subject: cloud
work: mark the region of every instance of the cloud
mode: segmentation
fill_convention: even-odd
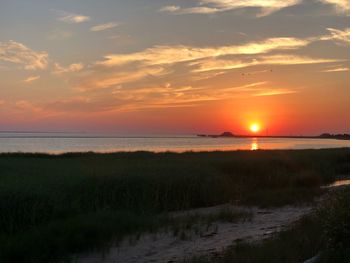
[[[217,76],[216,72],[221,69],[221,74],[226,70],[264,64],[298,64],[330,62],[334,60],[317,59],[313,59],[305,57],[288,56],[284,55],[266,56],[263,54],[278,50],[294,50],[309,44],[309,40],[290,38],[271,38],[256,42],[252,42],[235,46],[203,47],[177,46],[157,46],[138,52],[126,54],[117,54],[105,56],[105,60],[97,62],[90,70],[89,75],[83,74],[75,87],[82,92],[86,92],[94,90],[111,89],[125,84],[129,87],[139,87],[142,80],[142,85],[151,85],[155,82],[165,78],[171,74],[173,80],[176,73],[172,67],[180,63],[184,63],[186,73],[179,73],[188,75],[190,81],[195,81],[193,77],[200,75],[201,72],[206,72],[206,78],[210,75],[213,77]],[[226,59],[231,56],[235,56],[241,60]],[[207,100],[208,96],[201,97],[201,100]],[[208,71],[216,71],[212,76]],[[120,94],[119,90],[115,91]],[[196,96],[193,94],[192,99]]]
[[[332,34],[330,35],[329,35],[321,37],[321,40],[332,40],[340,44],[350,44],[350,28],[345,28],[347,29],[342,30],[331,28],[327,28],[327,30]]]
[[[60,64],[56,63],[55,62],[53,73],[56,74],[71,73],[78,72],[84,69],[84,64],[80,63],[76,63],[72,64],[67,67],[62,67]]]
[[[257,97],[266,96],[272,96],[281,95],[294,94],[299,92],[298,90],[288,89],[266,89],[268,90],[259,91],[251,96]]]
[[[182,8],[178,6],[166,6],[160,9],[159,11],[172,13],[177,14],[209,14],[221,12],[238,9],[245,8],[259,8],[260,10],[259,16],[264,16],[269,15],[284,8],[296,5],[302,2],[301,0],[246,0],[197,0],[199,6],[187,8]]]
[[[9,41],[7,42],[0,42],[0,61],[8,62],[21,65],[27,70],[33,70],[46,69],[48,64],[48,52],[37,52],[32,50],[23,44],[13,41]]]
[[[194,72],[203,72],[217,70],[226,70],[244,68],[252,66],[265,65],[291,65],[312,64],[331,63],[341,61],[334,59],[330,59],[312,58],[304,56],[286,55],[271,55],[267,56],[261,56],[254,58],[246,60],[240,60],[218,59],[210,59],[196,62],[191,65],[197,66],[197,69],[194,70]]]
[[[252,96],[256,97],[261,96],[271,96],[291,94],[299,92],[299,89],[276,88],[272,88],[270,83],[263,81],[225,88],[218,89],[214,89],[211,87],[175,86],[167,84],[160,86],[146,87],[137,89],[123,88],[118,88],[113,91],[114,98],[118,101],[118,106],[113,108],[118,111],[136,111],[145,109],[156,108],[188,107],[192,107],[207,102],[224,100],[241,97]]]
[[[234,96],[240,96],[243,94],[255,97],[266,96],[270,96],[283,95],[292,94],[300,92],[300,90],[299,89],[277,88],[271,88],[271,84],[270,83],[266,81],[261,81],[263,82],[257,82],[237,87],[223,89],[223,93],[224,92],[231,94],[231,98],[234,94]]]
[[[181,10],[181,8],[182,7],[173,5],[171,6],[166,6],[160,9],[159,8],[159,12],[175,12]]]
[[[60,15],[59,20],[63,22],[70,23],[81,23],[86,22],[92,19],[88,16],[82,15],[80,14],[70,13],[63,11],[57,11]]]
[[[90,30],[94,32],[103,31],[114,28],[120,25],[118,24],[120,23],[112,22],[109,23],[97,25],[93,27],[92,26]]]
[[[227,72],[228,70],[262,65],[297,65],[331,63],[338,62],[343,60],[288,54],[284,51],[293,51],[304,47],[318,40],[323,36],[303,39],[289,37],[271,38],[236,45],[201,47],[179,45],[169,46],[156,46],[136,52],[106,55],[103,60],[95,62],[84,74],[79,74],[73,82],[75,88],[85,96],[97,96],[104,97],[105,105],[92,99],[91,106],[102,111],[135,111],[143,109],[174,107],[191,107],[209,101],[216,101],[251,96],[256,97],[285,95],[300,92],[300,90],[287,87],[273,87],[273,84],[263,81],[245,84],[246,78],[240,78],[239,85],[231,87],[221,82],[218,87],[208,86],[201,86],[212,82],[204,82],[202,78],[214,78]],[[267,70],[256,69],[258,74]],[[87,103],[81,100],[80,104]],[[66,107],[64,102],[61,107]]]
[[[101,76],[97,74],[86,80],[86,84],[91,86],[80,85],[80,90],[85,92],[84,96],[58,99],[46,103],[36,104],[21,103],[17,106],[24,109],[33,110],[41,109],[51,115],[65,113],[93,112],[97,113],[104,112],[123,112],[138,111],[148,109],[157,109],[187,107],[194,107],[210,101],[217,101],[250,96],[268,96],[289,94],[297,92],[297,90],[277,88],[273,89],[271,83],[264,81],[256,82],[234,86],[215,88],[209,85],[202,86],[184,85],[179,85],[164,81],[163,84],[149,83],[146,81],[142,81],[142,85],[123,85],[117,84],[122,82],[140,80],[146,76],[146,74],[142,74],[134,76],[129,75],[133,72],[115,73],[114,71],[113,75]],[[98,85],[99,90],[95,91]],[[160,71],[158,76],[162,76]],[[123,75],[126,79],[121,79]]]
[[[338,67],[336,68],[327,69],[320,72],[324,72],[327,73],[338,72],[345,72],[350,71],[350,68],[346,67]]]
[[[348,0],[320,0],[322,3],[327,4],[334,5],[336,9],[337,12],[342,14],[346,13],[350,11],[350,1]]]
[[[166,74],[166,72],[163,68],[157,67],[151,67],[145,68],[135,69],[131,71],[115,72],[109,73],[105,75],[102,74],[97,70],[88,77],[84,76],[84,80],[79,84],[77,88],[81,91],[85,91],[99,89],[103,89],[117,86],[123,84],[138,81],[148,77],[160,76]]]
[[[227,46],[203,48],[186,46],[156,46],[143,51],[129,54],[123,54],[109,55],[105,56],[105,60],[98,62],[99,65],[110,66],[114,66],[137,62],[147,65],[154,65],[171,64],[199,60],[199,59],[212,58],[230,55],[247,55],[267,53],[273,50],[281,50],[296,49],[308,45],[310,41],[293,38],[271,38],[258,42],[253,42],[237,46]]]
[[[201,7],[183,8],[185,9],[180,8],[176,10],[171,8],[171,6],[168,6],[163,8],[159,11],[168,12],[169,12],[177,14],[211,14],[219,12],[225,10],[221,10],[217,8],[207,7]]]
[[[266,64],[290,65],[310,64],[331,63],[342,61],[343,60],[335,59],[314,58],[313,58],[305,56],[285,55],[274,55],[270,56],[263,56],[261,62],[261,63]]]
[[[253,83],[241,86],[238,86],[225,89],[213,89],[210,87],[177,86],[170,85],[167,83],[163,86],[155,86],[139,88],[138,89],[122,88],[115,89],[112,93],[118,102],[118,107],[114,109],[121,112],[130,111],[136,111],[146,109],[163,108],[186,107],[192,107],[204,102],[222,100],[232,98],[237,96],[245,89],[252,89],[266,83],[264,82],[260,82],[258,83]]]
[[[22,82],[29,83],[34,82],[35,81],[41,78],[39,77],[41,76],[31,76],[27,78]]]

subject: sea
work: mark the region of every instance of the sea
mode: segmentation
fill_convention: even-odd
[[[150,151],[155,152],[183,152],[192,151],[196,152],[205,151],[221,151],[244,150],[261,150],[284,149],[311,149],[334,148],[341,148],[350,147],[350,140],[322,139],[300,138],[223,138],[199,137],[195,135],[168,135],[146,136],[120,136],[108,134],[68,133],[36,133],[2,132],[0,135],[0,153],[14,153],[18,152],[31,153],[44,153],[57,154],[69,152],[97,152],[101,153],[116,152]]]

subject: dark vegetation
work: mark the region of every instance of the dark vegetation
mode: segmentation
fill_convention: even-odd
[[[324,251],[322,255],[322,262],[337,262],[341,263],[350,262],[350,186],[338,192],[331,198],[327,202],[324,207],[320,212],[319,217],[323,225],[324,233],[325,244]]]
[[[185,260],[183,263],[244,263],[298,263],[303,262],[306,260],[313,257],[318,254],[323,245],[322,232],[322,227],[315,215],[304,218],[288,229],[267,240],[262,242],[252,243],[238,242],[234,244],[221,255],[211,256],[203,256]]]
[[[170,221],[161,216],[163,212],[215,205],[230,202],[237,204],[268,206],[279,206],[289,204],[299,204],[312,201],[314,197],[322,193],[320,186],[331,182],[338,176],[350,173],[350,149],[335,149],[329,150],[212,152],[204,153],[150,153],[146,152],[103,154],[88,153],[59,155],[29,154],[0,154],[0,262],[51,262],[58,260],[69,259],[69,255],[83,251],[107,247],[113,242],[117,242],[127,235],[151,231],[167,225]]]
[[[350,189],[349,187],[336,193],[314,213],[303,218],[288,229],[263,242],[251,243],[238,243],[234,244],[221,255],[203,256],[185,260],[183,263],[227,263],[231,262],[240,263],[277,263],[281,262],[288,263],[292,263],[303,262],[310,258],[317,257],[319,263],[329,263],[331,262],[344,263],[350,262]]]
[[[350,140],[350,134],[333,134],[325,133],[319,136],[320,138],[333,139],[348,140]]]

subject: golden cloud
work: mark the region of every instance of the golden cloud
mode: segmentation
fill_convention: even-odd
[[[310,58],[310,57],[290,55],[270,55],[268,56],[262,56],[246,61],[234,60],[214,59],[210,59],[197,62],[191,64],[199,67],[193,71],[196,72],[203,72],[217,70],[228,70],[233,69],[244,68],[252,66],[263,65],[291,65],[312,64],[329,63],[338,62],[342,60],[332,59]]]
[[[37,52],[32,50],[23,44],[18,42],[12,41],[6,42],[0,42],[0,61],[10,62],[11,63],[23,65],[24,68],[28,70],[34,70],[43,69],[47,68],[48,62],[48,53],[44,52]]]
[[[250,7],[259,8],[261,11],[258,16],[264,16],[269,15],[281,9],[299,4],[302,0],[283,0],[285,1],[277,0],[216,0],[196,0],[200,3],[195,7],[186,8],[182,8],[178,6],[165,6],[159,10],[163,12],[168,12],[176,14],[209,14],[221,12],[243,8],[252,8]]]
[[[350,1],[348,0],[319,0],[322,2],[326,4],[334,5],[338,13],[346,13],[350,11]]]
[[[102,24],[91,27],[91,29],[90,30],[94,32],[103,31],[114,28],[120,25],[118,24],[120,23],[113,22],[109,22],[111,23]]]
[[[67,67],[64,67],[57,63],[55,63],[53,72],[54,74],[58,74],[71,73],[78,72],[84,69],[84,65],[81,63],[76,63],[72,64]]]
[[[86,78],[77,88],[81,91],[85,91],[89,90],[109,88],[112,87],[127,83],[138,81],[147,77],[152,76],[152,77],[157,76],[163,75],[167,73],[163,68],[157,67],[149,67],[151,68],[140,69],[128,72],[124,72],[112,73],[105,75],[101,75],[95,72],[91,76]]]
[[[350,28],[345,28],[347,29],[342,30],[331,28],[327,28],[327,29],[330,33],[330,35],[321,37],[321,40],[332,40],[338,43],[343,44],[350,44]]]
[[[57,11],[60,15],[59,20],[63,22],[70,23],[81,23],[86,22],[92,19],[88,16],[82,15],[80,14],[70,13],[63,11]]]
[[[41,76],[31,76],[27,78],[22,82],[29,83],[34,82],[35,81],[41,78],[39,77]]]
[[[105,56],[105,60],[98,62],[99,65],[110,66],[118,66],[130,63],[138,62],[147,65],[154,65],[171,64],[192,61],[201,59],[232,55],[249,55],[266,53],[275,50],[280,50],[297,49],[309,44],[309,40],[305,40],[293,38],[272,38],[257,42],[253,42],[236,46],[227,46],[203,48],[184,46],[158,46],[144,50],[144,51],[128,54],[114,54]]]

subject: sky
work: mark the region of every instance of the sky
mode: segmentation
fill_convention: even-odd
[[[0,4],[0,131],[42,131],[97,132],[127,134],[175,134],[232,132],[238,134],[249,134],[249,126],[254,123],[261,125],[261,135],[316,135],[324,132],[337,133],[350,133],[350,0],[114,0],[2,0]]]

